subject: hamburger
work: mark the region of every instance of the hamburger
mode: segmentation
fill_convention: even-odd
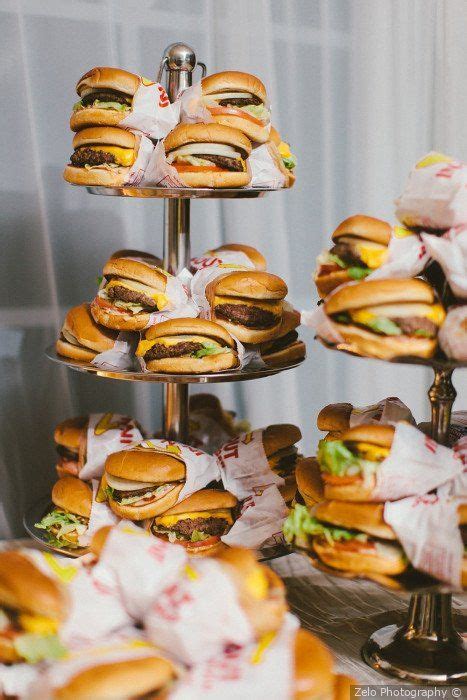
[[[133,98],[141,82],[141,77],[121,69],[110,67],[95,67],[83,75],[79,80],[76,86],[76,91],[80,99],[74,104],[70,122],[71,131],[79,131],[84,128],[95,126],[116,127],[131,111]]]
[[[334,499],[353,501],[363,501],[370,500],[377,482],[377,473],[381,463],[389,454],[394,436],[394,427],[389,425],[371,424],[362,424],[344,431],[339,438],[319,441],[317,459],[319,464],[324,484],[324,492],[327,499]]]
[[[343,338],[346,349],[359,355],[387,359],[404,356],[432,357],[436,352],[438,331],[445,318],[445,311],[437,301],[433,287],[420,279],[386,279],[384,280],[371,280],[343,286],[331,294],[325,301],[325,310],[334,322],[336,328]]]
[[[238,129],[244,133],[250,140],[259,143],[266,143],[269,137],[270,121],[270,113],[267,107],[267,98],[265,86],[256,76],[237,71],[225,71],[205,77],[201,82],[203,97],[203,102],[214,120],[219,124]]]
[[[82,549],[78,538],[87,531],[92,505],[92,491],[86,482],[72,476],[64,476],[54,484],[51,496],[55,508],[44,516],[40,522],[34,526],[46,532],[47,539],[50,545],[57,548]]]
[[[265,257],[255,248],[246,244],[234,243],[228,243],[206,252],[205,256],[222,258],[222,252],[240,252],[246,255],[255,269],[262,271],[266,270],[267,263]]]
[[[59,355],[80,361],[91,362],[98,354],[113,348],[118,333],[101,326],[96,322],[91,314],[90,305],[86,303],[70,309],[65,318],[59,338],[56,342],[56,350]]]
[[[305,505],[310,508],[320,502],[324,500],[324,494],[323,483],[320,470],[319,465],[315,458],[306,458],[298,461],[296,468],[295,474],[298,491]]]
[[[283,300],[288,290],[286,284],[280,277],[266,272],[254,271],[237,271],[222,275],[213,280],[207,285],[205,293],[211,307],[213,320],[219,323],[243,343],[260,343],[272,340],[277,337],[281,330],[283,311]]]
[[[372,574],[395,576],[404,572],[408,565],[408,561],[392,530],[383,520],[383,504],[351,504],[336,501],[331,503],[322,503],[317,506],[315,516],[303,505],[297,504],[284,523],[284,533],[287,541],[295,543],[298,547],[310,551],[314,557],[328,567],[344,572],[350,572],[354,574]]]
[[[227,330],[217,323],[199,318],[179,318],[166,321],[150,327],[145,333],[136,350],[136,355],[144,359],[148,371],[182,374],[186,373],[197,374],[216,372],[237,367],[239,363],[236,348],[235,342]]]
[[[139,658],[128,658],[124,660],[116,660],[105,663],[104,659],[75,673],[62,685],[54,690],[53,700],[90,700],[91,698],[103,700],[107,699],[130,700],[141,698],[147,700],[165,697],[164,690],[170,686],[177,676],[172,662],[159,656],[156,647],[152,654]]]
[[[54,439],[58,456],[58,460],[56,468],[59,477],[70,476],[78,476],[86,448],[88,420],[88,416],[81,416],[68,419],[57,425],[54,432]]]
[[[251,175],[247,166],[247,159],[251,151],[251,142],[240,130],[217,124],[192,123],[194,124],[180,124],[168,134],[164,142],[167,162],[175,168],[179,178],[186,187],[233,188],[246,186],[251,180]]]
[[[301,628],[295,633],[294,647],[293,700],[337,700],[335,693],[337,677],[333,673],[333,658],[328,648],[318,637],[306,630]],[[351,697],[349,693],[343,700],[350,700]]]
[[[279,367],[292,362],[296,362],[302,360],[306,357],[306,346],[304,342],[299,339],[296,329],[300,324],[300,315],[297,311],[284,309],[280,329],[276,338],[259,344],[259,349],[262,359],[268,367]]]
[[[249,620],[257,639],[277,631],[281,628],[285,614],[288,608],[285,596],[285,587],[278,575],[265,565],[259,564],[254,553],[248,549],[236,547],[223,549],[215,558],[221,563],[236,589],[238,602]]]
[[[223,549],[221,537],[229,531],[235,520],[234,512],[238,503],[237,498],[229,492],[215,489],[204,489],[194,493],[169,509],[156,515],[155,519],[147,525],[151,532],[156,536],[174,543],[184,546],[189,554],[199,556],[213,555]]]
[[[72,144],[74,151],[70,158],[70,163],[65,168],[63,176],[66,181],[78,185],[97,185],[115,187],[121,186],[127,182],[130,171],[137,157],[139,145],[139,137],[129,131],[111,126],[87,127],[75,134]]]
[[[325,439],[340,438],[343,432],[350,428],[350,418],[353,408],[352,404],[348,403],[338,403],[325,406],[319,413],[317,419],[317,429],[328,433]]]
[[[278,131],[272,126],[271,127],[269,137],[269,149],[275,160],[279,161],[281,171],[287,176],[286,185],[288,187],[292,187],[296,179],[294,172],[297,162],[296,156],[291,153],[289,144],[283,141]]]
[[[1,551],[0,556],[0,663],[11,664],[22,662],[36,663],[43,660],[53,660],[62,657],[65,653],[58,636],[60,624],[65,620],[67,613],[67,599],[63,588],[54,580],[45,575],[27,556],[15,551]]]
[[[106,327],[117,330],[141,330],[148,326],[152,313],[165,309],[169,304],[169,299],[165,292],[170,275],[166,272],[145,262],[125,257],[109,259],[103,269],[104,283],[91,304],[90,309],[94,320]]]
[[[391,227],[387,222],[371,217],[363,215],[357,215],[344,220],[337,228],[332,235],[333,247],[328,251],[321,253],[317,259],[317,270],[315,276],[315,281],[320,297],[324,297],[336,288],[345,283],[354,280],[362,280],[386,261],[388,256],[388,247],[391,236]]]
[[[297,462],[301,457],[295,444],[302,439],[302,435],[300,430],[297,426],[290,424],[275,424],[269,426],[263,430],[262,437],[263,447],[270,467],[273,472],[284,479],[284,485],[279,488],[287,504],[295,498],[296,486],[295,469]]]
[[[101,491],[103,491],[111,509],[120,517],[135,521],[143,520],[165,512],[175,505],[186,480],[186,466],[182,458],[177,454],[150,447],[144,447],[145,442],[130,449],[113,453],[107,458],[101,484]]]

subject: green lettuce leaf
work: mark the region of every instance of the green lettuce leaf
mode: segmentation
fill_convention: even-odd
[[[13,644],[18,654],[28,662],[33,664],[42,660],[59,659],[65,656],[67,652],[65,648],[62,644],[57,635],[22,634],[15,637]]]
[[[195,530],[194,530],[191,535],[191,541],[194,542],[203,541],[212,536],[201,531]]]
[[[344,476],[350,467],[359,467],[359,460],[346,446],[342,440],[319,440],[317,457],[321,470],[336,476]]]
[[[74,103],[72,110],[74,112],[75,112],[85,108],[83,106],[81,101],[76,101],[78,102]]]
[[[61,547],[66,546],[72,548],[80,548],[79,543],[72,543],[65,539],[68,533],[75,531],[80,535],[85,533],[88,525],[84,524],[78,517],[71,513],[58,510],[53,510],[42,518],[41,522],[35,524],[35,527],[46,531],[48,541],[52,546]],[[49,531],[53,526],[58,527],[56,534]]]
[[[282,158],[284,165],[288,170],[292,170],[296,167],[297,163],[297,159],[295,155],[291,154],[290,156]]]
[[[328,256],[329,261],[333,262],[343,269],[347,269],[347,264],[338,256],[332,253],[329,253]]]
[[[259,105],[246,105],[239,108],[253,116],[258,119],[266,121],[270,120],[270,113],[264,105],[263,103]]]
[[[203,348],[198,350],[193,353],[194,357],[199,359],[206,356],[220,354],[228,351],[230,349],[227,347],[220,347],[213,343],[205,342],[203,344]]]
[[[363,279],[371,273],[371,269],[359,267],[355,266],[356,267],[351,267],[346,270],[348,274],[352,279],[359,280]]]
[[[423,329],[417,329],[414,331],[414,335],[416,336],[428,338],[432,337],[432,335],[430,332]]]
[[[101,101],[96,99],[91,105],[87,106],[93,108],[106,109],[110,109],[122,112],[129,110],[130,108],[128,104],[122,104],[118,102],[108,101]],[[86,108],[80,100],[74,104],[73,108],[73,112],[75,112]]]
[[[340,323],[350,323],[351,319],[349,315],[345,312],[344,313],[336,314],[333,319]]]
[[[311,515],[306,506],[297,503],[294,508],[290,512],[284,523],[283,528],[284,535],[287,542],[292,542],[295,537],[312,536],[324,536],[331,545],[333,541],[348,541],[354,539],[361,541],[367,541],[368,537],[362,533],[358,533],[341,528],[325,525],[315,517]]]
[[[390,336],[397,336],[402,334],[402,330],[390,319],[385,317],[376,317],[368,321],[363,324],[369,327],[373,330],[379,333]]]

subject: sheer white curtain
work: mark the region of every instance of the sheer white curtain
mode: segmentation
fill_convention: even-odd
[[[134,413],[148,429],[160,426],[161,387],[116,382],[68,373],[43,358],[43,348],[53,341],[66,308],[92,297],[101,265],[112,250],[126,246],[162,252],[162,202],[93,197],[62,182],[61,171],[70,154],[71,135],[67,127],[75,80],[92,65],[117,65],[153,77],[164,46],[177,39],[191,44],[210,71],[233,68],[260,74],[269,88],[275,122],[300,158],[296,188],[255,201],[194,202],[192,206],[192,250],[197,253],[223,241],[247,241],[264,251],[272,270],[288,280],[291,300],[301,309],[315,303],[312,274],[316,254],[328,243],[330,233],[342,218],[358,211],[391,218],[394,198],[399,193],[411,162],[432,146],[467,158],[466,95],[462,89],[467,50],[465,44],[467,6],[463,0],[301,0],[183,0],[170,4],[162,0],[0,0],[2,77],[0,127],[3,138],[0,201],[2,252],[0,259],[0,537],[20,533],[23,508],[48,489],[54,478],[53,426],[64,417],[93,410],[111,410]],[[315,417],[320,407],[330,401],[370,402],[397,393],[421,416],[427,413],[426,391],[430,378],[423,370],[355,360],[321,349],[306,330],[302,333],[309,342],[309,361],[297,371],[253,383],[213,387],[228,405],[257,426],[270,422],[293,421],[301,425],[307,454],[316,443]]]

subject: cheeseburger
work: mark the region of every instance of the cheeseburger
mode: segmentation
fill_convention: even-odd
[[[78,476],[86,448],[88,420],[88,416],[81,416],[65,420],[57,425],[54,432],[54,439],[58,456],[58,460],[56,468],[59,477],[70,476]]]
[[[69,476],[64,476],[57,481],[53,487],[51,497],[55,507],[51,512],[44,516],[40,522],[34,526],[38,529],[45,530],[49,544],[59,548],[80,549],[79,537],[85,533],[88,528],[92,502],[92,491],[88,484],[75,477]]]
[[[76,91],[80,99],[75,103],[70,121],[70,128],[74,131],[79,131],[85,127],[98,126],[117,126],[131,111],[133,97],[141,82],[140,77],[121,69],[109,67],[95,67],[83,75],[79,80],[76,86]]]
[[[259,348],[261,357],[267,366],[274,367],[281,366],[288,363],[300,361],[306,357],[306,346],[304,342],[299,339],[296,329],[300,324],[300,314],[294,310],[284,310],[281,325],[277,338],[266,342],[260,343]]]
[[[268,145],[270,153],[276,162],[278,162],[279,168],[284,174],[286,177],[286,187],[292,187],[296,179],[294,172],[297,162],[296,156],[291,153],[289,144],[283,141],[278,131],[272,126],[271,127]]]
[[[251,151],[251,142],[240,130],[213,123],[206,124],[200,123],[193,124],[181,124],[168,134],[164,142],[167,162],[175,168],[182,183],[188,187],[233,188],[246,186],[250,181],[251,177],[246,161]]]
[[[169,299],[165,292],[170,275],[163,270],[140,260],[124,257],[109,259],[103,269],[104,282],[90,306],[91,313],[96,322],[108,328],[119,330],[142,330],[150,323],[151,313],[165,309],[169,304]]]
[[[63,175],[65,180],[73,184],[84,185],[99,185],[115,187],[123,185],[127,181],[131,167],[136,159],[139,146],[139,138],[129,131],[111,126],[109,127],[90,127],[78,132],[73,139],[73,145],[74,151],[70,158],[70,163],[66,167]]]
[[[281,328],[283,312],[283,300],[288,290],[286,284],[280,277],[266,272],[254,271],[238,271],[219,276],[207,285],[205,293],[211,307],[213,319],[223,326],[243,343],[262,343],[276,338],[280,332]]]
[[[285,481],[283,492],[287,497],[285,498],[286,502],[290,502],[294,496],[290,497],[293,488],[295,496],[296,489],[295,468],[298,460],[301,457],[295,444],[302,438],[301,430],[296,426],[291,424],[277,424],[269,426],[263,430],[262,435],[263,447],[271,470]]]
[[[130,449],[112,453],[106,460],[104,473],[101,483],[101,491],[104,491],[110,507],[119,517],[137,521],[163,513],[175,504],[185,483],[186,475],[186,464],[179,455],[140,444]]]
[[[258,78],[252,75],[236,71],[225,71],[203,78],[202,82],[203,102],[216,123],[239,129],[252,141],[259,143],[266,143],[269,137],[270,121],[270,113],[267,107],[267,98],[265,86]]]
[[[89,304],[85,303],[69,310],[65,318],[59,338],[56,342],[56,350],[59,355],[80,361],[91,362],[98,354],[113,348],[118,333],[98,325],[91,314]]]
[[[391,236],[391,227],[387,222],[363,215],[357,215],[347,219],[340,224],[331,236],[334,244],[331,249],[320,254],[317,259],[317,270],[315,276],[315,281],[320,297],[324,297],[340,285],[353,280],[362,280],[372,272],[386,262],[388,255],[388,247]]]
[[[149,526],[150,531],[156,536],[174,543],[184,546],[189,554],[202,556],[214,554],[224,547],[220,536],[227,534],[234,522],[234,510],[237,505],[237,498],[229,492],[215,489],[203,489],[193,494],[162,513],[161,515],[157,515]]]
[[[144,359],[147,371],[182,374],[187,373],[197,374],[202,373],[217,372],[237,367],[239,363],[235,343],[227,330],[217,323],[199,318],[179,318],[166,321],[150,327],[145,333],[144,338],[139,342],[136,355]]]
[[[314,516],[304,505],[296,505],[287,518],[284,524],[284,534],[288,542],[294,542],[299,547],[310,551],[324,564],[332,569],[359,574],[381,574],[391,576],[403,573],[408,565],[408,561],[391,528],[383,521],[383,504],[350,504],[336,501],[320,503],[316,508]]]
[[[437,346],[437,335],[446,315],[442,306],[437,302],[433,288],[421,279],[387,279],[383,280],[372,280],[343,286],[326,298],[325,310],[335,323],[336,328],[343,338],[347,350],[361,355],[383,359],[389,359],[401,356],[417,356],[427,358],[434,356]]]
[[[15,551],[2,551],[0,555],[0,663],[9,664],[23,662],[36,663],[40,661],[58,659],[66,653],[58,638],[58,631],[67,614],[67,600],[64,591],[57,582],[44,574],[27,556]]]
[[[394,427],[389,425],[367,424],[362,424],[344,431],[338,439],[329,439],[319,441],[317,459],[319,463],[324,483],[325,498],[355,501],[363,501],[370,500],[377,483],[377,472],[382,461],[389,455],[394,435]]]

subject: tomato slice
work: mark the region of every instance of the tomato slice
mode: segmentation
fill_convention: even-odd
[[[126,313],[124,309],[120,309],[104,299],[98,296],[96,296],[93,303],[97,304],[98,305],[103,308],[109,308],[113,310],[114,311],[124,314]]]
[[[361,476],[357,475],[351,476],[337,476],[325,473],[322,473],[322,477],[325,483],[336,485],[344,485],[353,484],[362,480]]]
[[[186,541],[181,541],[182,545],[189,549],[193,548],[209,546],[213,545],[220,541],[220,536],[212,536],[204,540],[196,542]]]
[[[173,167],[174,166],[178,172],[226,172],[226,170],[219,167],[215,165],[209,166],[198,166],[180,163],[173,163]]]
[[[226,107],[222,106],[214,107],[208,106],[208,110],[209,110],[212,116],[230,115],[239,117],[244,118],[259,126],[265,126],[265,122],[257,118],[256,118],[242,110],[234,107]]]
[[[318,272],[318,276],[319,276],[343,270],[339,265],[333,263],[331,264],[325,264],[321,265]]]

